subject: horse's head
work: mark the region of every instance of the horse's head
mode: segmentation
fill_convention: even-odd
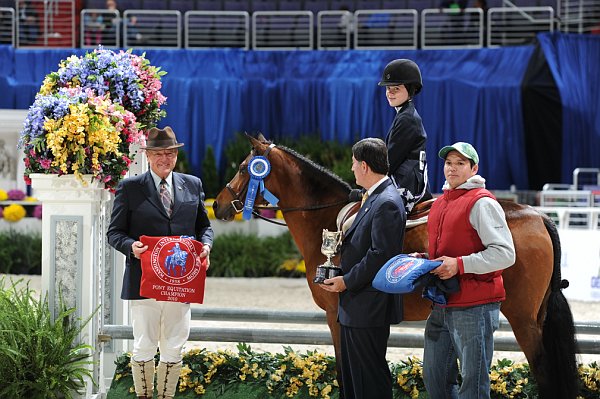
[[[347,203],[350,186],[340,178],[316,163],[288,148],[275,145],[268,141],[261,135],[257,138],[247,136],[252,146],[252,150],[246,159],[241,163],[235,176],[217,196],[213,206],[217,218],[224,220],[230,220],[238,213],[243,211],[246,195],[250,188],[252,192],[257,191],[255,205],[268,205],[267,198],[273,203],[279,200],[278,205],[284,214],[299,211],[316,211],[331,208],[340,208]],[[263,171],[264,191],[256,190],[256,177]],[[250,176],[248,165],[254,170],[254,176]],[[248,207],[253,203],[249,202],[245,204]],[[254,158],[259,156],[263,158]]]
[[[266,153],[271,143],[269,142],[261,135],[257,138],[246,135],[252,146],[250,153],[240,164],[237,172],[230,182],[226,186],[217,196],[213,204],[213,208],[215,213],[216,218],[229,221],[233,219],[236,214],[242,212],[244,201],[248,187],[250,176],[248,170],[248,164],[255,155],[262,155]],[[259,203],[265,203],[261,196]]]

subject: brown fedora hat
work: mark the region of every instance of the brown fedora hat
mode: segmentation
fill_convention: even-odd
[[[178,143],[175,134],[172,129],[167,125],[164,129],[160,129],[155,127],[151,128],[149,131],[148,137],[146,141],[146,146],[140,148],[153,150],[154,149],[170,149],[182,147],[185,143]]]

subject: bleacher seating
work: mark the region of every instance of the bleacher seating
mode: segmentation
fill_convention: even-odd
[[[251,5],[253,13],[255,11],[277,11],[279,8],[279,4],[278,0],[252,0]]]
[[[180,11],[182,14],[188,11],[195,10],[196,8],[196,4],[195,0],[171,0],[170,3],[170,9]]]
[[[184,14],[197,11],[228,12],[246,12],[250,15],[255,12],[311,12],[314,27],[312,40],[316,48],[329,48],[319,43],[318,12],[335,12],[347,10],[352,14],[346,19],[352,21],[349,41],[344,32],[340,38],[325,38],[331,43],[343,44],[342,48],[432,48],[472,48],[519,45],[531,43],[537,33],[557,30],[580,33],[591,32],[600,28],[600,0],[573,0],[567,3],[556,0],[488,0],[489,12],[483,15],[479,9],[469,8],[459,13],[452,10],[439,8],[441,0],[116,0],[121,14],[128,10],[165,12],[179,11],[183,23],[186,19]],[[39,24],[40,37],[50,37],[50,42],[19,40],[17,35],[11,32],[19,32],[16,9],[13,18],[3,15],[0,21],[1,40],[21,47],[58,46],[59,42],[51,38],[56,32],[56,25],[44,32],[45,27]],[[74,37],[81,34],[79,41],[82,46],[89,46],[89,38],[95,36],[92,26],[71,28],[70,22],[63,28],[73,30],[57,32],[63,37]],[[106,0],[83,0],[84,9],[105,10]],[[336,28],[343,29],[340,24],[334,29],[336,16],[329,14],[326,19],[328,35],[333,35]],[[154,37],[164,31],[163,25],[159,24],[151,27],[152,32],[147,32],[147,37]],[[378,10],[405,11],[416,13],[409,16],[392,13],[377,13]],[[42,13],[46,0],[31,0]],[[184,38],[189,32],[182,31],[190,28],[182,23],[177,35]],[[116,37],[106,45],[116,47],[127,44],[122,39],[120,43],[113,42]],[[15,0],[0,0],[0,4],[15,5]],[[65,4],[75,4],[75,0],[53,0]],[[157,45],[166,42],[173,43],[170,39],[157,39]],[[474,6],[474,0],[464,0],[467,7]],[[243,28],[247,36],[252,28],[251,24]],[[584,16],[580,11],[584,5],[586,11]],[[373,15],[364,12],[369,10],[374,11]],[[71,20],[78,20],[73,16],[67,15]],[[15,19],[15,29],[11,28]],[[84,18],[78,18],[84,23]]]
[[[218,11],[223,10],[223,4],[221,0],[196,0],[195,6],[197,11]]]

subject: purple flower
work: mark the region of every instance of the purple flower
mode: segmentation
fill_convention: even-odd
[[[9,200],[18,201],[20,201],[24,199],[26,195],[22,190],[14,189],[13,190],[9,190],[7,193],[8,197]]]
[[[42,206],[41,204],[35,206],[33,212],[33,217],[37,218],[38,219],[42,219]]]

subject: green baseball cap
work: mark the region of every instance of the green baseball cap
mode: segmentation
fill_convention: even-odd
[[[458,152],[467,158],[471,160],[476,164],[478,164],[479,160],[478,154],[474,147],[470,144],[465,142],[457,142],[450,146],[446,146],[441,149],[438,154],[441,159],[446,159],[447,154],[451,151],[456,151]]]

